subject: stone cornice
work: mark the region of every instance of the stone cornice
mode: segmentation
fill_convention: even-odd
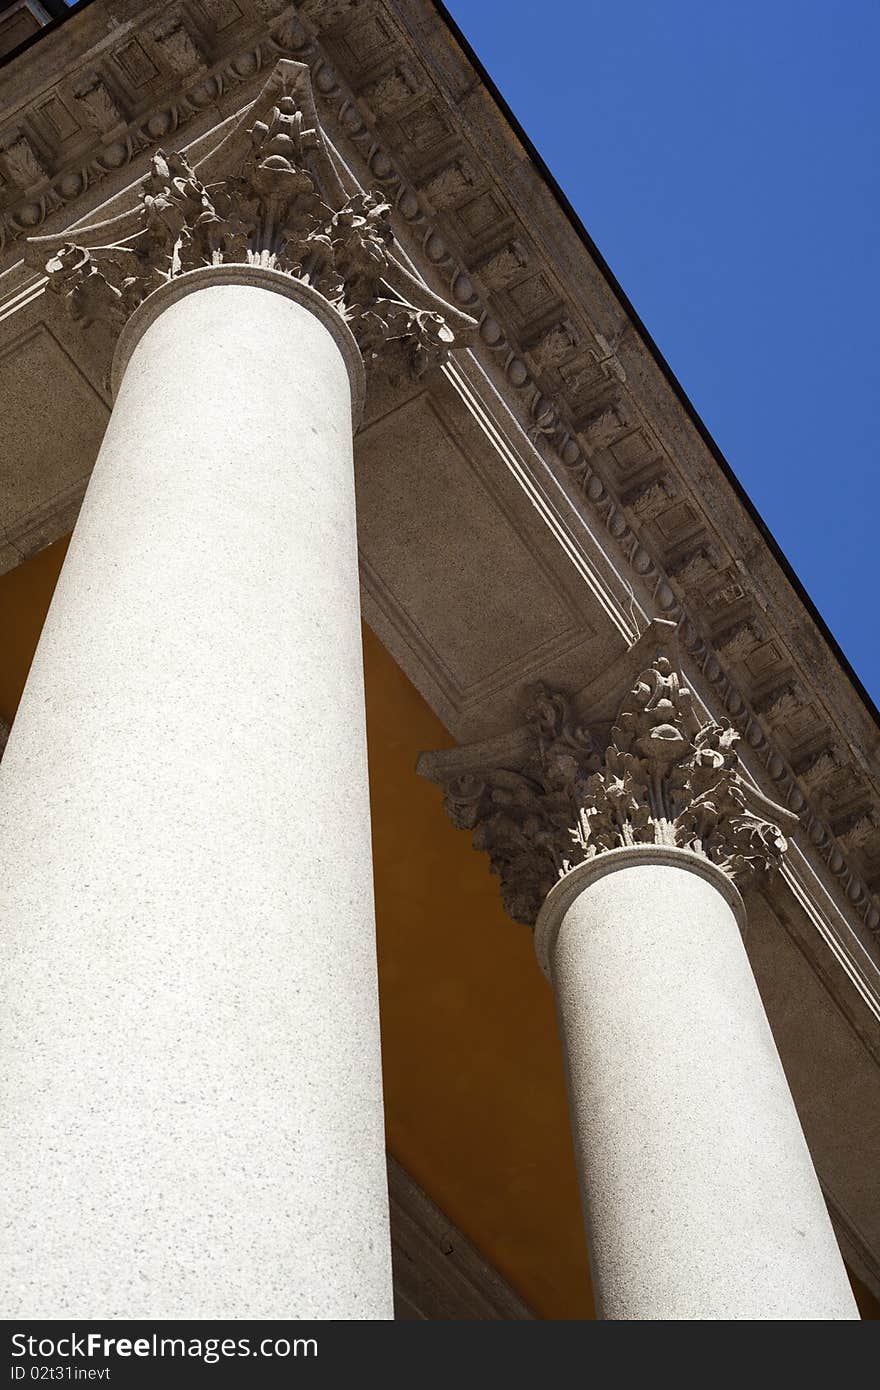
[[[687,850],[713,864],[740,887],[776,868],[787,846],[784,832],[796,826],[797,816],[768,800],[742,776],[735,747],[739,737],[730,725],[700,721],[681,673],[675,625],[657,621],[643,638],[596,681],[572,698],[539,686],[533,694],[524,725],[505,739],[421,756],[418,772],[444,786],[446,809],[455,826],[473,831],[475,848],[486,851],[499,878],[504,906],[513,919],[533,925],[551,887],[580,866],[611,851],[640,845]]]
[[[877,728],[627,317],[600,267],[594,263],[452,36],[424,0],[351,0],[278,6],[270,0],[235,0],[243,18],[221,29],[194,0],[178,6],[184,26],[213,24],[218,56],[200,79],[254,85],[235,70],[289,55],[309,64],[320,110],[335,124],[395,210],[429,277],[479,322],[483,353],[541,455],[603,528],[647,610],[679,622],[685,649],[787,806],[800,816],[804,831],[836,881],[847,908],[875,932],[880,924],[880,790],[876,778]],[[135,146],[167,138],[166,118],[176,102],[178,131],[198,120],[193,80],[166,67],[153,138],[147,106],[125,127]],[[86,161],[46,156],[44,189],[17,190],[15,206],[56,195],[67,172],[87,166],[95,178],[107,176],[105,143],[95,136]],[[107,7],[152,51],[147,31],[161,8],[107,0]],[[0,143],[14,130],[41,132],[47,88],[4,120]],[[16,214],[13,237],[35,231]],[[70,107],[65,78],[51,87]],[[111,62],[111,44],[101,39],[100,62]],[[92,61],[90,51],[78,59],[73,79]],[[94,24],[100,3],[82,13]]]
[[[337,22],[357,6],[359,0],[302,0],[297,6],[285,0],[173,0],[105,0],[69,16],[62,31],[49,32],[5,68],[3,89],[6,100],[0,111],[0,263],[11,255],[18,241],[35,233],[103,184],[112,184],[143,152],[172,141],[185,143],[190,131],[241,92],[241,105],[252,99],[252,84],[284,57],[296,56],[304,37]]]
[[[678,622],[687,652],[821,856],[848,904],[875,934],[880,923],[880,829],[870,832],[880,811],[880,789],[870,760],[878,745],[877,728],[815,628],[808,633],[809,617],[708,451],[685,419],[598,267],[593,265],[554,201],[443,24],[426,22],[421,0],[398,0],[384,5],[364,0],[346,24],[323,36],[309,61],[322,65],[326,54],[351,77],[356,107],[341,85],[325,94],[367,167],[398,208],[442,287],[480,322],[480,339],[526,429],[546,460],[560,465],[629,568],[634,590],[644,595],[648,610]],[[814,785],[800,775],[817,747],[835,749],[836,782],[823,775]],[[785,686],[804,693],[798,726],[772,699]],[[826,656],[824,672],[839,697],[831,709],[827,684],[810,676],[820,649]],[[835,838],[834,827],[847,826],[858,817],[859,851]],[[715,513],[720,501],[731,523],[722,527]],[[381,43],[364,41],[371,25],[381,33]],[[749,553],[751,578],[739,557]]]
[[[181,153],[155,152],[133,208],[113,218],[59,234],[28,239],[27,260],[47,272],[49,290],[62,300],[74,321],[87,330],[95,324],[116,333],[157,295],[196,272],[242,271],[299,282],[331,315],[335,314],[368,363],[377,360],[394,375],[421,376],[465,341],[476,323],[459,309],[440,301],[394,256],[389,204],[379,194],[346,192],[327,147],[315,108],[307,65],[283,59],[276,64],[258,98],[232,126],[218,146],[193,168]]]

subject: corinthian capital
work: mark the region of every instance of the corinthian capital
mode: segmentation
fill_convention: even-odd
[[[379,192],[345,189],[318,121],[306,65],[286,60],[278,64],[260,96],[213,152],[193,167],[182,153],[156,151],[140,189],[137,207],[116,218],[76,229],[76,240],[54,237],[30,238],[27,259],[47,271],[49,286],[83,328],[100,321],[117,331],[135,308],[159,285],[200,267],[237,264],[265,267],[304,281],[326,298],[350,327],[367,362],[379,356],[402,363],[417,377],[465,342],[475,325],[473,319],[433,295],[394,255],[390,206]]]
[[[577,711],[591,709],[591,686],[574,699],[539,686],[533,693],[524,725],[512,734],[481,745],[421,756],[418,771],[444,787],[446,809],[456,827],[472,830],[474,847],[489,854],[492,871],[499,875],[505,908],[514,919],[533,925],[545,896],[555,882],[580,864],[610,850],[631,845],[665,845],[688,849],[714,862],[739,886],[774,869],[787,847],[784,830],[798,823],[793,814],[765,798],[742,774],[736,750],[739,735],[728,723],[700,722],[674,654],[674,635],[669,624],[657,623],[638,645],[643,660],[650,642],[656,643],[653,654],[615,703],[606,677],[588,722]]]

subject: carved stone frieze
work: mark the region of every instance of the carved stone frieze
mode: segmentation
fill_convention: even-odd
[[[351,1],[293,5],[286,0],[246,0],[245,23],[216,28],[196,0],[180,0],[174,12],[197,14],[194,30],[209,37],[214,63],[197,80],[158,73],[148,57],[151,29],[167,17],[167,7],[145,2],[122,48],[83,53],[69,79],[79,85],[90,73],[106,74],[129,117],[125,131],[104,147],[72,141],[45,157],[47,131],[41,130],[42,183],[26,190],[10,177],[0,157],[0,251],[34,232],[42,222],[174,131],[181,132],[218,93],[228,96],[256,71],[291,53],[310,65],[323,110],[381,188],[412,236],[411,253],[420,246],[456,300],[478,319],[482,351],[515,405],[519,395],[529,430],[537,397],[551,402],[534,437],[544,452],[551,451],[627,568],[650,610],[681,624],[689,656],[770,775],[781,798],[800,814],[811,843],[836,880],[845,912],[856,911],[872,932],[880,928],[876,871],[858,854],[844,858],[826,820],[840,810],[806,800],[785,750],[762,729],[754,713],[764,677],[753,683],[750,671],[716,647],[710,628],[668,581],[682,550],[654,532],[641,537],[632,526],[636,519],[611,482],[623,418],[653,429],[661,452],[700,519],[701,530],[688,537],[688,546],[709,546],[721,573],[733,564],[726,531],[719,524],[717,489],[695,484],[706,477],[707,456],[702,444],[676,450],[664,442],[663,418],[644,389],[627,387],[620,364],[609,363],[625,389],[619,408],[588,407],[583,398],[603,376],[602,338],[618,343],[621,306],[586,275],[559,279],[558,258],[539,229],[541,213],[501,179],[465,124],[444,126],[443,145],[416,160],[413,152],[379,136],[368,110],[360,110],[355,93],[398,68],[412,74],[421,92],[443,95],[442,26],[428,40],[411,28],[403,6],[382,6],[384,44],[380,60],[346,38],[376,7]],[[465,161],[474,171],[473,217],[486,205],[482,228],[504,221],[529,245],[529,264],[555,281],[565,317],[580,344],[581,358],[540,361],[530,349],[545,325],[505,322],[505,303],[481,304],[469,278],[479,276],[486,241],[466,245],[448,219],[441,238],[416,190],[425,184],[425,169],[451,163]],[[823,657],[825,677],[816,702],[811,648],[798,640],[790,614],[778,613],[762,608],[770,634],[783,648],[791,675],[802,679],[817,731],[843,748],[866,737],[844,676],[833,673],[834,657]],[[45,89],[11,115],[7,131],[28,130]],[[654,369],[633,371],[632,335],[626,374],[645,383]],[[739,585],[740,612],[754,601]],[[873,805],[880,809],[880,788],[873,778]],[[575,378],[579,363],[590,378],[579,385]]]
[[[163,58],[172,70],[183,76],[191,74],[203,64],[203,58],[192,35],[181,18],[172,19],[153,31],[153,38]]]
[[[473,172],[467,164],[455,163],[442,168],[429,179],[424,186],[423,191],[433,206],[440,212],[454,207],[471,194],[475,180]]]
[[[299,11],[317,27],[333,25],[339,22],[359,7],[361,0],[299,0]]]
[[[349,325],[367,361],[387,355],[404,361],[415,378],[441,362],[473,322],[452,306],[443,305],[394,258],[390,205],[380,194],[360,191],[346,194],[333,167],[318,123],[306,66],[282,60],[259,99],[214,153],[195,171],[182,154],[159,151],[152,157],[136,210],[117,219],[78,230],[76,243],[36,237],[29,244],[29,258],[45,264],[50,290],[65,303],[74,320],[86,328],[98,321],[118,330],[135,308],[160,284],[199,267],[234,263],[263,266],[303,280],[326,298]]]
[[[804,695],[797,683],[790,681],[776,687],[755,701],[755,707],[758,712],[765,715],[772,724],[784,725],[796,717],[804,706]]]
[[[789,761],[765,735],[750,709],[749,671],[742,665],[735,673],[728,654],[719,652],[697,613],[687,611],[668,579],[678,550],[666,559],[660,537],[641,538],[632,528],[636,518],[608,481],[606,448],[643,419],[640,406],[614,362],[602,366],[593,351],[575,359],[563,358],[562,367],[536,362],[516,326],[503,320],[503,306],[480,304],[474,292],[460,300],[480,319],[480,340],[508,387],[510,400],[521,395],[528,436],[551,448],[630,569],[634,584],[646,591],[654,612],[681,624],[689,655],[778,788],[781,799],[800,815],[814,847],[838,882],[847,912],[856,909],[872,932],[880,927],[880,912],[857,868],[843,859],[821,814],[803,799]],[[424,181],[420,171],[408,169],[405,151],[384,149],[367,121],[355,119],[340,85],[335,101],[350,137],[371,168],[383,161],[383,187],[392,191],[398,208],[453,293],[481,273],[481,255],[470,256],[445,228],[442,241],[411,189]],[[701,545],[720,576],[733,565],[730,551],[698,492],[680,474],[661,443],[661,453],[680,486],[680,495],[695,505],[702,524],[689,540],[691,554]],[[570,285],[561,292],[567,318],[582,345],[594,339],[601,349],[601,335]],[[475,188],[491,186],[492,174],[477,145],[462,132],[454,152],[447,137],[444,158],[467,159],[476,171]],[[417,66],[418,49],[411,41],[387,52],[387,67],[404,62]],[[525,231],[531,227],[495,183],[493,196]],[[621,392],[602,399],[611,369]],[[535,419],[534,404],[543,401],[540,424]],[[738,600],[748,602],[742,585],[737,586]],[[554,378],[543,382],[539,375],[549,370]],[[423,83],[427,73],[423,64],[418,70]],[[610,338],[619,341],[621,324]],[[584,379],[576,380],[579,361]],[[555,374],[563,378],[561,392]],[[729,599],[737,598],[731,585]]]
[[[109,48],[103,42],[95,9],[95,43],[54,86],[20,107],[0,146],[16,133],[28,142],[40,168],[30,168],[28,180],[9,177],[0,158],[0,252],[20,238],[29,236],[48,218],[192,120],[267,67],[307,45],[314,49],[313,31],[322,24],[304,25],[290,0],[232,0],[176,0],[174,6],[147,0],[126,27],[126,39]],[[50,125],[46,112],[63,109],[66,100],[82,118],[79,135]],[[40,131],[36,147],[31,139],[31,128]],[[43,70],[35,61],[37,82],[42,82]],[[119,137],[103,144],[111,130]],[[18,61],[27,64],[33,55],[27,54]]]
[[[835,749],[827,746],[811,754],[796,765],[795,771],[802,784],[808,788],[818,787],[837,771],[840,765],[840,758]]]
[[[27,189],[37,184],[46,177],[46,170],[34,150],[33,146],[26,136],[18,134],[0,146],[0,158],[12,183],[22,189]]]
[[[733,625],[717,636],[715,644],[716,649],[723,653],[726,659],[732,661],[738,661],[744,659],[763,638],[762,630],[750,621],[744,620]]]
[[[669,475],[664,474],[638,486],[625,496],[626,503],[640,521],[650,521],[671,504],[677,495],[676,485]]]
[[[94,75],[91,80],[78,87],[74,94],[92,128],[98,132],[104,132],[119,124],[122,119],[121,113],[105,82]]]
[[[876,839],[880,830],[880,821],[872,810],[868,809],[852,813],[834,826],[835,837],[849,850],[857,850],[862,849]]]
[[[416,84],[408,71],[396,69],[388,73],[365,89],[363,95],[377,115],[386,116],[393,114],[396,110],[410,100],[416,90]]]
[[[705,590],[706,586],[717,580],[720,566],[720,557],[714,547],[703,545],[691,549],[670,566],[670,574],[685,589]]]
[[[694,710],[691,693],[669,657],[661,652],[639,673],[610,728],[600,719],[591,731],[575,713],[575,703],[560,692],[537,688],[522,728],[503,751],[496,743],[447,755],[423,755],[419,771],[444,785],[446,810],[456,827],[472,830],[474,847],[489,854],[492,871],[499,876],[504,906],[512,918],[532,925],[552,884],[582,862],[618,847],[642,844],[666,845],[689,849],[716,864],[739,886],[776,868],[787,846],[783,828],[797,823],[790,811],[767,800],[742,775],[735,746],[740,737],[728,722],[701,722]]]
[[[496,291],[503,289],[521,274],[528,264],[528,255],[522,243],[515,241],[501,247],[478,266],[478,273],[489,290]]]
[[[539,372],[557,366],[567,359],[578,346],[579,340],[576,329],[569,321],[563,320],[544,332],[528,349],[530,358]]]

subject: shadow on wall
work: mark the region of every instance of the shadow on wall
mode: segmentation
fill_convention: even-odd
[[[507,920],[485,861],[447,820],[438,788],[414,776],[418,752],[452,745],[453,739],[371,631],[364,628],[364,642],[388,1149],[539,1317],[547,1319],[589,1319],[594,1316],[551,993],[535,962],[530,931]],[[0,577],[0,717],[12,722],[67,546],[65,538]],[[860,1281],[850,1276],[862,1318],[880,1319],[880,1304]]]

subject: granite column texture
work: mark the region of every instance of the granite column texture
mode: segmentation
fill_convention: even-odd
[[[363,362],[347,327],[317,293],[276,272],[235,265],[192,271],[151,294],[128,322],[117,352],[117,398],[2,765],[3,1019],[3,1316],[36,1318],[390,1318],[392,1313],[352,454],[352,397],[363,390]]]
[[[691,850],[639,846],[602,853],[571,872],[549,893],[535,928],[538,956],[553,982],[565,1057],[573,1128],[598,1314],[604,1319],[795,1320],[859,1317],[818,1182],[741,938],[745,915],[740,894],[719,868]]]

